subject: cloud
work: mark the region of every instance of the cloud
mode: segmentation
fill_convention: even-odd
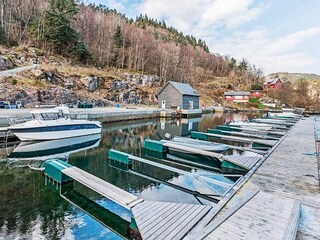
[[[230,0],[216,0],[211,2],[207,5],[202,17],[201,15],[200,25],[206,27],[211,25],[215,25],[224,24],[228,27],[234,27],[243,24],[252,20],[259,16],[262,12],[262,7],[260,6],[254,7],[254,0],[236,0],[238,1]]]
[[[232,56],[238,59],[245,58],[250,62],[263,69],[268,73],[276,71],[318,71],[320,48],[316,41],[320,35],[320,28],[314,20],[310,25],[302,19],[298,24],[292,21],[292,16],[296,16],[297,12],[287,15],[285,11],[298,6],[289,6],[276,0],[174,0],[88,0],[86,1],[103,2],[109,6],[127,14],[132,17],[141,13],[158,20],[164,19],[168,25],[173,27],[187,34],[191,34],[198,38],[205,40],[211,52]],[[313,12],[318,15],[314,10],[308,8],[308,14]],[[306,42],[312,41],[311,45],[307,46]],[[306,12],[306,9],[300,11]]]
[[[140,4],[140,12],[153,18],[164,19],[171,25],[183,31],[193,32],[195,28],[204,30],[208,28],[215,28],[225,26],[232,28],[253,20],[261,14],[264,6],[262,4],[254,6],[254,0],[200,0],[196,1],[192,0],[178,0],[174,1],[170,0],[146,0]]]
[[[244,57],[257,66],[262,67],[266,73],[282,71],[287,71],[291,72],[304,71],[307,69],[315,69],[316,65],[319,64],[318,59],[311,56],[308,53],[301,45],[307,40],[320,37],[320,27],[315,27],[281,36],[275,37],[270,36],[270,32],[265,29],[258,29],[247,32],[236,32],[229,36],[223,37],[209,37],[208,45],[213,47],[215,52],[222,54],[230,55],[240,59]]]

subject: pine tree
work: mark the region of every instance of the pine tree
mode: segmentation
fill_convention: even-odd
[[[75,0],[51,0],[48,10],[46,12],[46,18],[45,39],[51,44],[52,48],[60,54],[64,54],[74,47],[78,42],[78,35],[76,31],[71,27],[71,20],[73,20],[78,12],[78,9],[74,1]]]
[[[118,66],[117,65],[119,61],[120,56],[120,52],[123,46],[123,39],[122,35],[121,28],[120,26],[117,26],[116,31],[113,37],[113,42],[111,56],[112,54],[111,61],[111,65],[116,66]]]
[[[73,53],[81,62],[86,63],[87,63],[90,58],[91,58],[91,55],[87,49],[84,43],[82,42],[78,42],[73,48]]]

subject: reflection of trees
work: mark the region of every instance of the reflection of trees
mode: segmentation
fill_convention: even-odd
[[[51,191],[44,186],[44,180],[40,173],[26,169],[12,169],[12,170],[4,172],[0,175],[0,192],[1,196],[0,201],[0,227],[7,230],[0,232],[7,237],[11,235],[15,237],[20,236],[23,238],[31,238],[32,234],[31,230],[36,225],[40,224],[41,234],[48,239],[59,239],[65,234],[66,224],[65,217],[70,211],[69,204],[62,200],[56,192]]]
[[[138,127],[130,127],[130,125],[126,128],[120,128],[117,130],[110,132],[104,132],[103,137],[103,145],[109,147],[107,146],[112,146],[112,148],[125,150],[131,152],[142,147],[145,138],[152,138],[154,137],[156,133],[157,127],[156,123],[152,124],[150,122],[150,124]]]

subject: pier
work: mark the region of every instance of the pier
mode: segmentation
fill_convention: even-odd
[[[172,203],[166,202],[146,201],[111,184],[93,175],[60,160],[52,160],[47,162],[45,172],[46,176],[53,179],[61,184],[73,180],[79,182],[90,189],[115,202],[127,209],[131,210],[133,218],[131,224],[137,226],[142,239],[180,239],[184,236],[200,221],[212,210],[211,206],[191,204]]]
[[[70,113],[70,117],[76,119],[90,119],[99,120],[103,122],[125,121],[126,120],[140,119],[153,118],[160,117],[160,109],[156,108],[144,108],[140,107],[128,108],[120,108],[108,107],[100,108],[90,108],[86,109],[76,108],[69,108]],[[8,118],[14,118],[12,117],[23,118],[29,121],[31,118],[30,111],[34,109],[26,109],[1,109],[0,126],[4,126],[9,125]]]
[[[318,176],[318,166],[316,154],[314,130],[315,122],[313,118],[307,118],[299,121],[282,141],[259,167],[252,169],[237,185],[234,192],[221,201],[211,215],[211,219],[206,218],[188,234],[187,239],[297,239],[320,239],[320,190]]]
[[[246,171],[252,168],[262,159],[262,155],[250,156],[242,156],[226,155],[209,151],[198,149],[195,147],[184,146],[177,143],[165,140],[159,141],[151,140],[147,139],[145,142],[145,148],[150,151],[158,152],[163,153],[168,151],[168,149],[183,151],[192,154],[196,154],[204,156],[210,157],[221,162],[223,167],[228,168],[233,168],[237,169],[241,171]],[[161,154],[161,158],[165,155]],[[236,149],[244,150],[240,148]]]
[[[218,185],[224,189],[222,192],[216,192],[220,201],[214,206],[166,202],[146,201],[78,168],[61,161],[48,161],[47,165],[54,165],[45,172],[59,182],[76,181],[131,211],[132,215],[132,221],[141,235],[141,239],[184,239],[188,240],[207,239],[293,239],[320,239],[320,189],[318,163],[314,131],[316,121],[312,118],[300,119],[279,141],[269,140],[270,149],[264,156],[258,155],[250,159],[246,156],[231,156],[179,145],[165,141],[146,140],[145,145],[149,142],[154,150],[163,153],[169,148],[195,154],[212,157],[223,163],[233,164],[247,170],[246,174],[233,184],[186,171],[160,163],[114,150],[109,150],[108,157],[113,160],[124,164],[131,165],[133,161],[150,165],[154,167],[167,170],[177,174],[191,177],[196,181]],[[208,137],[213,133],[201,133]],[[246,141],[257,141],[252,138]],[[202,189],[202,194],[208,194]],[[235,141],[238,137],[232,136]]]
[[[249,138],[235,136],[231,136],[213,133],[207,133],[191,131],[191,138],[199,139],[203,140],[207,140],[211,137],[235,142],[241,142],[254,144],[259,145],[266,147],[272,147],[278,141],[276,140],[268,140]]]

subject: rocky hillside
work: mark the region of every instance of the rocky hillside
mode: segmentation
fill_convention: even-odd
[[[59,55],[47,55],[39,49],[35,48],[20,47],[8,48],[0,45],[0,66],[1,70],[14,69],[18,70],[24,66],[30,66],[37,64],[32,70],[18,72],[16,75],[0,75],[0,100],[7,100],[13,103],[21,100],[26,107],[32,107],[37,105],[58,104],[64,103],[74,105],[79,101],[86,103],[92,103],[96,106],[107,106],[119,103],[123,105],[131,104],[153,105],[157,105],[157,100],[156,95],[163,85],[161,84],[159,76],[150,74],[144,74],[135,71],[110,67],[103,68],[77,64],[68,58],[64,58]],[[191,82],[192,86],[201,94],[201,106],[223,105],[225,104],[223,96],[224,91],[232,89],[232,78],[214,76],[211,71],[205,71],[202,69],[197,69],[197,77],[200,80]]]
[[[31,65],[38,62],[40,64],[33,69],[20,72],[12,76],[8,75],[0,76],[0,100],[7,100],[13,103],[16,101],[22,101],[26,107],[30,107],[42,104],[57,104],[64,103],[74,105],[79,101],[87,103],[93,103],[97,106],[105,106],[112,105],[116,103],[129,104],[144,104],[151,105],[156,104],[156,99],[155,95],[160,87],[159,77],[152,75],[146,75],[133,72],[128,72],[114,68],[99,68],[82,66],[71,64],[68,59],[65,59],[58,55],[54,56],[44,56],[39,49],[33,48],[20,48],[8,49],[1,46],[0,65],[1,70],[12,69],[17,69],[17,71],[23,66]]]
[[[299,80],[303,79],[311,81],[320,81],[320,76],[316,74],[302,73],[293,73],[283,72],[280,72],[276,73],[272,73],[267,76],[271,78],[278,77],[284,82],[292,82],[294,83]]]

